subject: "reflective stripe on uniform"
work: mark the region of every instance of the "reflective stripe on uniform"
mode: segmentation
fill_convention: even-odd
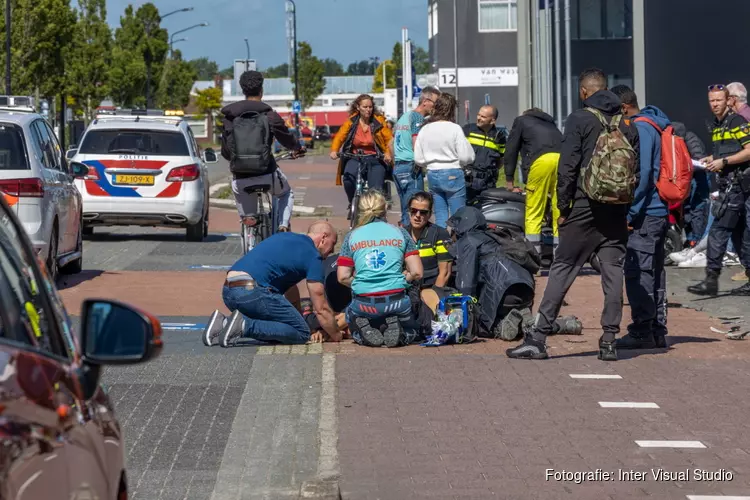
[[[488,137],[473,133],[470,133],[467,138],[470,144],[495,150],[503,154],[505,153],[505,146],[496,144],[495,142],[488,138]]]

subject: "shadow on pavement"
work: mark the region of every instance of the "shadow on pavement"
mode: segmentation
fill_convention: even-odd
[[[104,272],[103,270],[84,270],[77,274],[60,276],[57,280],[56,285],[58,290],[63,290],[74,287],[82,283],[101,276]]]
[[[707,343],[720,342],[721,339],[689,336],[679,336],[667,335],[669,347],[665,348],[661,348],[634,350],[618,350],[618,360],[633,359],[645,355],[652,355],[665,354],[674,346],[684,343]],[[594,351],[590,351],[560,355],[553,355],[552,359],[566,358],[589,357],[594,357],[598,355],[598,350]]]
[[[143,241],[166,242],[179,242],[194,243],[186,240],[184,233],[171,233],[166,232],[162,233],[96,233],[85,238],[86,241],[101,242],[117,242],[137,240]],[[224,234],[213,233],[204,238],[203,243],[223,242],[229,238]]]

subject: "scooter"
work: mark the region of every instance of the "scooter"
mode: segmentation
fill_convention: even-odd
[[[525,234],[525,206],[526,196],[522,193],[518,193],[502,188],[490,188],[481,192],[477,198],[471,203],[485,215],[488,225],[507,227]],[[548,269],[553,261],[553,240],[551,201],[550,200],[544,217],[542,231],[542,250],[541,255],[543,268]],[[595,271],[600,272],[599,260],[596,254],[592,254],[589,263]]]

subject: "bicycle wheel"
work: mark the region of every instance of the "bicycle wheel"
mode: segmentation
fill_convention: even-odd
[[[350,229],[353,229],[357,223],[358,211],[358,207],[359,195],[357,194],[353,197],[350,209]]]

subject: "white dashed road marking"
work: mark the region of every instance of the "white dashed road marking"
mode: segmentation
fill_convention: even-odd
[[[687,495],[687,500],[750,500],[750,496],[733,496],[711,495]]]
[[[654,408],[658,409],[659,407],[656,403],[650,402],[599,402],[600,407],[605,408]]]
[[[331,353],[324,353],[322,361],[322,379],[319,420],[319,431],[320,447],[318,467],[318,477],[322,479],[339,478],[339,462],[337,449],[338,439],[335,370],[335,355]]]
[[[655,441],[647,440],[635,440],[637,445],[643,448],[707,448],[701,441],[691,441],[653,440]]]
[[[609,374],[570,374],[569,376],[574,379],[622,379],[621,375]]]

